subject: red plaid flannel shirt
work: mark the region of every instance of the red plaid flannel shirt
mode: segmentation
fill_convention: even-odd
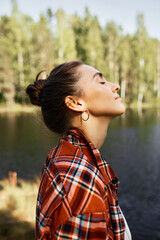
[[[97,240],[103,239],[114,240],[124,240],[125,224],[118,204],[117,193],[117,189],[119,181],[111,168],[106,161],[101,155],[99,151],[80,130],[74,128],[69,131],[67,137],[60,140],[58,145],[53,149],[49,153],[43,168],[42,177],[37,200],[36,217],[36,239],[51,240],[56,239],[60,240],[65,239],[71,239],[84,240],[88,239]]]

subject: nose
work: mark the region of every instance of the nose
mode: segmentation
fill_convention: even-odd
[[[114,93],[119,91],[120,89],[120,88],[119,84],[115,83],[114,85],[113,83],[112,90]]]

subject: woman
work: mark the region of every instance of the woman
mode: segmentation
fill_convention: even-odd
[[[77,61],[71,61],[60,65],[54,68],[46,80],[38,80],[39,74],[34,84],[28,85],[27,93],[30,97],[31,102],[35,105],[41,106],[42,115],[45,123],[50,130],[63,136],[56,147],[50,151],[44,164],[37,202],[36,221],[36,239],[73,239],[82,240],[91,239],[95,240],[100,239],[131,239],[130,233],[127,224],[118,204],[117,193],[118,179],[111,168],[106,161],[101,155],[99,151],[107,135],[108,126],[112,119],[124,113],[125,109],[121,99],[117,93],[120,89],[119,85],[106,81],[101,73],[94,68]]]

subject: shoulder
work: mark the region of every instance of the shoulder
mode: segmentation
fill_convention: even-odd
[[[99,175],[97,167],[96,167],[84,153],[82,148],[80,146],[76,146],[71,143],[64,140],[63,140],[59,142],[59,143],[56,147],[50,151],[47,157],[48,161],[47,166],[48,164],[51,169],[55,167],[56,167],[59,173],[62,178],[65,177],[66,179],[66,174],[70,174],[70,178],[72,176],[81,176],[82,178],[82,173],[84,174],[84,178],[88,181],[92,180],[89,178],[93,178],[94,174]],[[86,175],[88,172],[88,178],[87,175]]]
[[[69,167],[74,167],[80,165],[90,165],[90,167],[94,169],[95,167],[94,165],[89,163],[87,156],[84,154],[82,149],[80,146],[76,146],[69,142],[62,139],[57,146],[53,149],[51,149],[47,156],[47,159],[46,164],[52,166],[57,166],[59,170],[63,170],[61,168],[61,166],[65,166],[67,170],[68,168]],[[60,172],[61,174],[61,171]]]
[[[60,139],[60,140],[56,147],[51,149],[47,156],[48,158],[52,159],[58,156],[74,156],[75,151],[78,149],[80,149],[80,147],[78,146],[76,146],[69,142],[63,139]]]

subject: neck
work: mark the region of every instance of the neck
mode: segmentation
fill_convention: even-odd
[[[103,117],[95,117],[90,115],[90,118],[86,122],[82,120],[82,123],[76,127],[81,130],[88,139],[99,149],[101,148],[103,144],[105,139],[107,136],[107,132],[109,124],[112,119],[108,117],[109,118]]]

